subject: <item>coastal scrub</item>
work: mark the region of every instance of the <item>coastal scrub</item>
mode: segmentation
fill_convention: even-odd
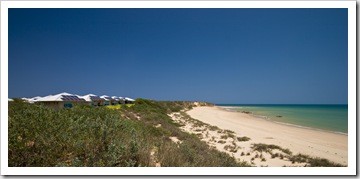
[[[8,141],[8,162],[10,167],[52,167],[56,166],[67,167],[123,167],[168,166],[190,167],[213,166],[230,166],[237,167],[250,165],[245,162],[238,162],[228,154],[211,148],[196,136],[184,132],[179,129],[179,124],[173,122],[167,114],[191,108],[195,105],[191,102],[160,102],[142,99],[137,99],[132,107],[123,105],[118,109],[109,109],[105,107],[78,106],[68,109],[55,110],[45,106],[32,104],[19,100],[9,103],[9,112],[8,119],[9,127],[8,132],[9,136]],[[182,143],[174,143],[169,137],[177,137]]]

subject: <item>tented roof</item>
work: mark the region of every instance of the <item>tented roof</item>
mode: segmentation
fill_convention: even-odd
[[[84,99],[86,100],[84,101],[89,101],[89,102],[97,100],[97,101],[101,100],[105,100],[103,98],[99,98],[101,97],[93,94],[89,94],[84,96],[79,96]]]
[[[96,100],[115,101],[113,100],[120,101],[134,101],[136,100],[126,97],[127,98],[115,96],[110,97],[106,95],[99,96],[94,94],[89,94],[82,96],[65,92],[57,94],[45,96],[45,97],[38,96],[31,98],[21,98],[31,103],[45,101],[88,101],[88,102]]]
[[[112,96],[111,98],[117,101],[121,100],[120,99],[120,98],[116,96]]]
[[[64,92],[59,94],[54,95],[50,95],[39,99],[37,100],[38,102],[47,101],[85,101],[85,99],[81,98],[76,95]]]
[[[27,102],[33,103],[37,101],[43,97],[40,96],[35,96],[37,97],[30,98],[26,98],[23,100],[29,101]]]
[[[102,96],[99,97],[103,99],[106,101],[111,101],[113,99],[111,98],[110,97],[106,95],[102,95]]]
[[[125,100],[130,101],[134,101],[136,100],[126,97],[125,96]]]

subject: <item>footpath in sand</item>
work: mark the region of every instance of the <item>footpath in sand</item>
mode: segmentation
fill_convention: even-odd
[[[348,157],[348,149],[347,145],[348,139],[347,135],[338,134],[324,131],[320,131],[290,126],[276,123],[255,117],[248,114],[227,111],[217,107],[196,107],[191,110],[186,112],[174,113],[170,115],[174,120],[182,125],[181,129],[187,132],[196,134],[209,145],[217,149],[228,153],[239,161],[245,161],[256,166],[269,166],[273,167],[290,166],[307,166],[306,162],[291,162],[288,157],[288,148],[294,156],[299,153],[307,155],[311,157],[317,157],[324,158],[336,163],[347,165]],[[274,149],[267,152],[253,150],[252,145],[261,143],[266,144],[273,144],[281,147],[281,149]]]

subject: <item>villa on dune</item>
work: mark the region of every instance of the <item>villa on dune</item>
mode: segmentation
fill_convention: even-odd
[[[43,105],[57,109],[66,108],[70,108],[76,105],[81,105],[102,106],[112,105],[125,104],[130,104],[134,102],[136,100],[129,98],[118,97],[116,96],[110,97],[105,95],[101,96],[98,96],[94,94],[89,94],[82,96],[77,95],[64,92],[59,94],[44,96],[46,97],[41,97],[39,96],[31,98],[21,98],[24,100],[30,103],[39,104],[43,104]]]

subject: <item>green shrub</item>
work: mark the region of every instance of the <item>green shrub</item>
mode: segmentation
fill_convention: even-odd
[[[119,143],[118,139],[122,137],[128,138],[128,136],[121,136],[118,130],[124,123],[120,118],[119,113],[105,108],[94,108],[86,106],[77,106],[71,109],[54,110],[47,107],[24,103],[13,104],[9,106],[9,166],[105,166],[110,166],[116,163],[116,158],[111,158],[110,154],[114,148],[121,147],[127,148],[128,146],[124,143]]]
[[[237,147],[232,145],[228,145],[224,146],[224,149],[234,153],[238,152],[237,151]]]
[[[284,149],[279,146],[271,144],[267,144],[259,143],[257,144],[252,144],[252,147],[251,148],[255,151],[261,152],[265,152],[269,153],[270,152],[274,149],[277,149],[289,155],[293,154],[292,153],[289,149]]]
[[[237,137],[237,139],[240,143],[241,142],[252,140],[248,137],[244,136],[245,137]]]
[[[310,164],[310,167],[346,167],[343,165],[332,162],[327,159],[316,157],[314,158],[307,155],[300,154],[296,154],[298,155],[292,156],[288,159],[293,162],[291,163],[306,163]]]
[[[332,162],[327,159],[317,157],[315,158],[310,158],[308,162],[309,163],[311,167],[346,167],[346,166],[336,163]]]
[[[299,155],[292,156],[288,159],[291,161],[293,162],[291,163],[295,163],[295,162],[299,163],[303,163],[308,162],[306,161],[310,158],[309,157],[308,155],[297,154]]]
[[[27,103],[19,100],[9,103],[8,120],[9,127],[8,132],[9,136],[8,141],[9,149],[8,162],[10,167],[22,167],[29,166],[33,167],[70,166],[80,166],[106,167],[119,166],[123,167],[140,166],[150,166],[152,162],[150,154],[154,147],[158,148],[157,157],[163,166],[250,166],[245,162],[238,163],[234,158],[227,154],[210,148],[196,136],[181,131],[167,114],[173,112],[191,108],[194,103],[186,102],[160,102],[142,99],[137,99],[132,107],[124,105],[118,110],[114,110],[104,107],[78,106],[68,109],[55,110],[44,106]],[[176,136],[183,143],[179,145],[169,140],[169,136]],[[162,124],[160,128],[153,127],[158,124]]]
[[[280,159],[283,159],[284,158],[283,154],[278,155],[280,156]]]
[[[223,139],[227,139],[228,137],[228,135],[221,135],[220,138]]]
[[[276,154],[271,154],[271,158],[274,158],[279,157],[279,153],[274,153]]]
[[[252,144],[252,148],[254,151],[265,152],[271,152],[271,150],[276,149],[277,149],[285,153],[289,159],[293,164],[296,163],[306,163],[310,164],[311,167],[344,167],[344,165],[339,164],[332,162],[327,159],[316,157],[314,158],[307,155],[300,154],[294,155],[292,155],[292,152],[288,149],[284,149],[276,145],[271,145],[265,144],[259,143],[261,144]],[[271,157],[274,158],[280,155],[280,159],[284,159],[284,155],[282,154],[275,154]]]
[[[220,129],[216,126],[209,126],[209,130],[213,131],[218,130]]]
[[[225,130],[223,131],[229,134],[234,134],[235,132],[231,130],[226,130],[228,129]]]

